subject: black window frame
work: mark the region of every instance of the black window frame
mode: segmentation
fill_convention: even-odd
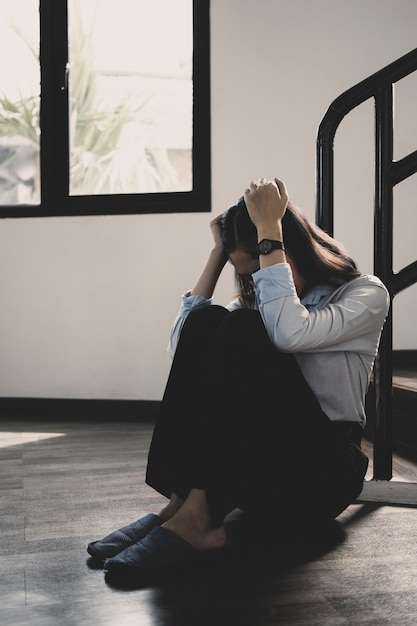
[[[40,124],[41,129],[40,148],[40,185],[41,193],[40,204],[22,205],[0,205],[0,217],[35,217],[183,213],[211,211],[211,136],[210,113],[210,0],[193,0],[193,108],[192,172],[193,182],[191,191],[74,196],[69,194],[69,173],[70,161],[69,146],[67,73],[68,61],[68,13],[67,0],[39,0],[40,20],[40,61],[41,101]]]

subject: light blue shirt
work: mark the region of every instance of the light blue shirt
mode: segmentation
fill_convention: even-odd
[[[307,382],[316,396],[324,412],[332,421],[355,421],[365,426],[365,397],[378,348],[382,329],[389,307],[389,295],[383,283],[375,276],[363,275],[336,288],[329,285],[317,285],[305,293],[300,301],[296,291],[290,266],[285,263],[262,269],[253,274],[256,292],[257,305],[270,339],[277,348],[284,352],[294,353]],[[189,292],[183,296],[181,307],[170,333],[169,353],[173,357],[183,324],[190,311],[196,308],[210,305],[213,301],[197,295],[190,297]],[[240,307],[239,299],[231,301],[227,308],[233,310]]]

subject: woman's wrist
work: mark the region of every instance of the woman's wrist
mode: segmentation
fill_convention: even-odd
[[[257,226],[258,242],[264,239],[269,239],[274,240],[283,241],[283,235],[282,226],[280,222],[277,223],[261,225]]]
[[[228,259],[228,255],[223,246],[215,245],[212,249],[210,255],[211,258],[218,261],[219,265],[222,267],[225,265]]]

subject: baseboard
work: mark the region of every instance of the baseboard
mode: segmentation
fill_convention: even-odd
[[[412,349],[410,350],[393,350],[392,354],[393,362],[393,368],[405,368],[410,367],[414,368],[417,367],[417,350]]]
[[[60,420],[67,419],[84,421],[88,420],[101,421],[116,420],[153,422],[157,418],[161,402],[144,400],[94,399],[42,398],[4,398],[0,399],[0,419],[27,419]]]
[[[19,419],[28,419],[35,418],[50,419],[111,420],[115,419],[139,421],[155,421],[159,412],[161,401],[139,400],[101,399],[40,398],[30,398],[2,397],[0,401],[0,419],[14,418]],[[393,355],[393,367],[400,367],[417,366],[417,350],[394,350]]]

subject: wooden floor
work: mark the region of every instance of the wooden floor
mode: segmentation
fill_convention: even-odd
[[[305,531],[298,530],[293,537],[279,536],[274,550],[266,548],[262,522],[259,530],[242,536],[231,522],[229,529],[231,538],[246,536],[239,548],[194,570],[152,586],[119,586],[106,581],[102,570],[92,566],[85,549],[87,543],[148,512],[157,510],[164,500],[143,484],[147,450],[152,429],[150,423],[114,422],[47,421],[41,422],[0,419],[0,623],[5,625],[56,626],[219,626],[226,624],[237,626],[312,626],[373,625],[415,626],[417,622],[417,509],[410,507],[393,507],[374,504],[354,504],[320,535],[308,528],[308,510]],[[416,466],[397,458],[394,465],[397,478],[417,479]],[[267,520],[267,506],[261,514]]]
[[[393,380],[393,385],[398,388],[403,389],[414,392],[417,392],[417,367],[415,366],[411,367],[409,366],[405,368],[398,368],[394,371]]]

